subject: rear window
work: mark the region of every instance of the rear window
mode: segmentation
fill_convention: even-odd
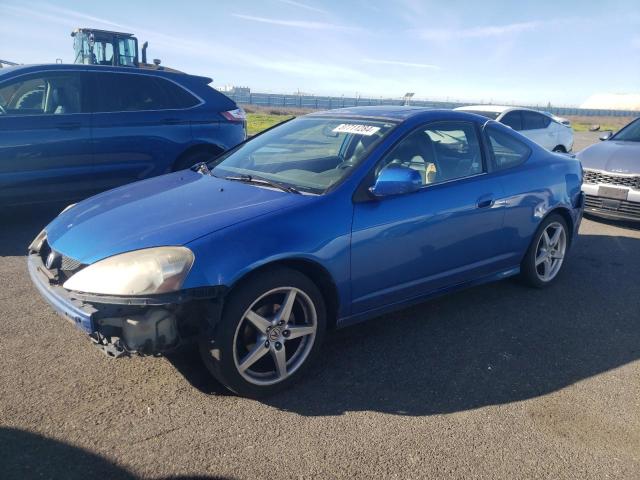
[[[95,112],[111,112],[146,111],[189,108],[198,104],[199,100],[183,88],[165,79],[149,75],[118,73],[102,73],[94,75],[96,87],[92,93]]]

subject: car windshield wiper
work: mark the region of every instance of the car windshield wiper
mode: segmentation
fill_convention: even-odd
[[[191,170],[204,175],[214,176],[213,175],[206,162],[199,162],[191,167]]]
[[[258,177],[246,174],[235,176],[227,176],[223,178],[231,181],[238,181],[248,183],[260,184],[270,186],[291,193],[300,194],[301,192],[295,188],[295,187],[278,182],[261,177]]]

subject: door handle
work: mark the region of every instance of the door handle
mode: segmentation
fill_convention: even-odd
[[[494,199],[492,194],[488,194],[490,195],[484,195],[479,198],[476,204],[477,208],[488,208],[494,205]]]
[[[172,118],[165,118],[167,119],[163,119],[163,123],[167,125],[176,125],[182,123],[180,119]]]
[[[64,123],[60,123],[56,125],[57,130],[58,129],[65,130],[70,130],[79,129],[82,125],[78,122],[66,122]]]

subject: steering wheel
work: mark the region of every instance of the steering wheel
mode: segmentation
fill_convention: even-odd
[[[6,114],[7,112],[5,108],[1,105],[0,106],[0,114]]]

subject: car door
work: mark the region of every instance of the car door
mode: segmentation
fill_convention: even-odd
[[[545,148],[552,151],[558,143],[557,132],[551,125],[551,120],[548,116],[532,111],[524,110],[521,112],[522,118],[522,129],[521,133]]]
[[[533,186],[541,175],[539,171],[528,168],[527,160],[531,157],[532,149],[496,123],[489,122],[483,130],[488,148],[494,177],[500,181],[504,194],[504,226],[502,236],[504,240],[505,252],[505,260],[509,266],[518,266],[531,238],[531,230],[536,227],[531,221],[540,215],[536,212],[540,209],[541,195]]]
[[[355,203],[354,208],[351,257],[352,279],[352,313],[356,314],[397,302],[403,301],[487,275],[501,268],[504,249],[501,231],[503,223],[502,190],[500,183],[487,173],[487,166],[475,124],[471,122],[450,121],[425,124],[409,134],[388,153],[376,168],[378,174],[385,166],[399,163],[419,171],[424,183],[418,192]]]
[[[181,97],[174,94],[172,88],[184,89],[161,77],[135,72],[95,72],[91,73],[92,81],[93,115],[92,119],[93,135],[93,150],[98,190],[105,190],[138,180],[169,172],[177,158],[187,147],[192,140],[189,108],[200,101],[187,92]]]
[[[90,117],[83,96],[84,87],[80,70],[64,70],[60,69],[30,73],[13,77],[0,84],[0,181],[0,204],[9,205],[50,202],[69,201],[85,197],[92,193],[93,167],[91,149]]]

